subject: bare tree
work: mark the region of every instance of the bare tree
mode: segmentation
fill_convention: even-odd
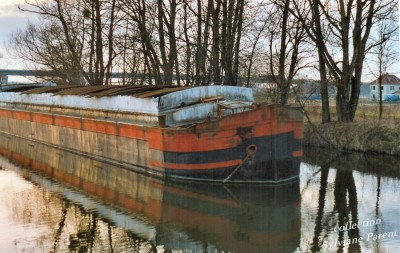
[[[120,78],[120,84],[127,85],[144,85],[148,71],[147,65],[145,62],[145,57],[142,52],[142,45],[139,32],[138,31],[135,24],[131,22],[128,18],[121,17],[122,22],[120,22],[116,27],[118,31],[114,31],[115,35],[114,36],[113,49],[120,53],[118,55],[113,61],[112,70],[118,72],[123,72],[122,78]]]
[[[211,0],[209,4],[210,6],[209,12],[210,10],[212,14],[212,41],[210,71],[211,78],[213,83],[219,85],[217,84],[221,84],[222,80],[221,73],[221,69],[220,52],[221,54],[220,47],[221,40],[220,36],[221,32],[220,31],[220,15],[221,11],[222,1],[216,1],[215,7]]]
[[[154,78],[155,84],[171,85],[174,73],[178,76],[180,71],[178,67],[179,66],[176,39],[176,18],[178,3],[176,0],[165,1],[159,0],[154,3],[143,0],[138,1],[128,0],[121,0],[119,7],[126,16],[133,21],[139,34],[142,47],[142,52],[145,57],[145,63],[146,67],[149,71],[149,75],[148,79],[150,84]]]
[[[244,14],[244,25],[241,50],[241,54],[240,63],[242,70],[241,76],[246,78],[246,87],[250,87],[252,79],[251,78],[255,72],[259,77],[261,75],[260,70],[267,74],[266,66],[268,65],[263,64],[261,68],[257,66],[262,58],[265,58],[266,38],[267,31],[266,33],[267,28],[271,23],[274,17],[268,14],[268,6],[264,3],[258,3],[248,4],[248,7]]]
[[[24,31],[18,31],[11,36],[10,43],[14,53],[20,58],[32,62],[51,69],[56,73],[58,77],[53,77],[45,78],[46,80],[58,83],[77,85],[81,83],[80,76],[80,69],[67,47],[65,45],[65,38],[63,35],[62,28],[54,22],[51,21],[40,24],[35,24],[30,23]],[[79,63],[81,63],[81,59],[79,59]]]
[[[290,11],[292,1],[288,0],[274,0],[269,10],[271,18],[271,22],[268,26],[269,44],[269,56],[270,62],[269,66],[271,75],[279,90],[279,103],[284,104],[288,103],[289,93],[290,89],[293,83],[293,79],[300,69],[306,66],[301,64],[301,62],[305,56],[305,28],[298,21],[297,23]]]
[[[221,27],[222,29],[220,33],[221,43],[222,67],[224,72],[224,76],[223,85],[238,85],[239,56],[241,37],[242,37],[243,19],[243,15],[245,4],[245,0],[231,1],[226,0],[222,0],[222,12]]]
[[[36,13],[41,15],[44,22],[50,20],[59,27],[65,44],[70,56],[70,59],[79,70],[78,78],[83,77],[87,84],[96,85],[102,85],[104,82],[105,72],[108,71],[106,82],[109,82],[112,61],[117,55],[113,48],[113,32],[116,24],[115,15],[115,0],[99,1],[101,0],[83,0],[79,1],[71,0],[53,0],[45,2],[34,0],[26,0],[28,8],[24,8],[20,7],[21,10]],[[47,50],[47,55],[53,52]],[[104,32],[108,27],[108,33]],[[107,22],[103,18],[107,17]],[[108,18],[105,12],[109,14]]]
[[[75,28],[83,23],[73,14],[75,14],[74,10],[76,10],[71,2],[67,1],[55,0],[51,2],[43,3],[36,0],[27,0],[26,3],[31,8],[27,9],[23,9],[20,7],[21,10],[36,13],[42,15],[42,17],[53,20],[59,24],[62,29],[61,30],[65,39],[65,44],[66,44],[71,56],[71,60],[73,61],[76,66],[79,66],[80,73],[84,76],[86,81],[89,82],[90,80],[81,63],[82,51],[83,51],[81,34],[77,32],[82,30]]]
[[[130,75],[123,75],[122,84],[154,84],[169,85],[173,84],[200,85],[218,84],[231,85],[241,85],[241,78],[245,77],[248,87],[253,79],[253,75],[270,75],[279,86],[279,103],[287,103],[290,89],[293,85],[294,79],[301,69],[307,66],[309,50],[305,35],[307,31],[312,35],[316,26],[307,17],[301,22],[295,19],[293,1],[285,0],[264,0],[256,3],[244,0],[233,1],[223,0],[210,1],[161,0],[51,0],[43,2],[36,0],[26,0],[30,6],[29,11],[41,14],[42,18],[58,27],[60,44],[68,57],[71,66],[66,67],[75,69],[76,80],[85,80],[85,83],[93,85],[110,84],[112,71],[119,70]],[[322,5],[318,0],[307,0],[309,5],[317,8],[313,15],[321,18],[321,37],[313,36],[319,40],[328,41],[333,32],[326,29],[329,19],[323,17],[325,12],[333,17],[331,6]],[[328,72],[334,73],[329,56],[320,49],[321,74],[324,66],[328,66]],[[49,48],[39,47],[43,56],[52,53]],[[331,53],[333,46],[329,46],[326,52]],[[254,6],[263,6],[255,12]],[[47,64],[48,67],[55,69],[54,65]]]
[[[330,111],[329,99],[328,86],[328,80],[326,66],[326,61],[323,54],[322,50],[318,50],[318,61],[319,65],[320,83],[320,90],[322,105],[322,124],[331,122]],[[319,6],[318,4],[314,4],[311,9],[312,17],[312,21],[313,19],[312,25],[316,31],[315,36],[317,41],[323,41],[324,34],[321,22]],[[310,29],[306,29],[309,35],[314,36],[310,33]]]
[[[359,99],[362,73],[365,56],[370,47],[368,43],[372,27],[377,20],[383,18],[393,10],[393,1],[378,1],[372,0],[368,1],[358,0],[328,0],[324,1],[318,0],[308,0],[308,2],[300,1],[296,1],[297,17],[308,30],[308,34],[316,45],[319,51],[321,60],[327,66],[337,85],[336,108],[339,121],[346,122],[353,121],[357,108]],[[312,15],[299,15],[301,12],[299,7],[302,3],[306,3],[303,8],[314,11]],[[324,33],[311,18],[320,17],[321,22],[326,26]]]

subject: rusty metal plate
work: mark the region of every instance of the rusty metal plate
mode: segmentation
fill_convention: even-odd
[[[23,91],[22,95],[23,94],[33,94],[52,93],[55,95],[71,95],[95,97],[110,96],[124,95],[128,95],[140,98],[145,98],[157,96],[161,96],[172,92],[179,91],[185,89],[192,88],[190,87],[180,87],[167,85],[137,86],[119,86],[115,85],[87,86],[58,85],[60,86],[50,86],[43,87],[31,86],[25,87],[22,89],[19,87],[9,91]]]
[[[64,90],[59,92],[55,93],[55,95],[74,95],[83,96],[87,94],[89,94],[93,92],[109,89],[111,86],[107,85],[103,85],[99,86],[95,85],[97,86],[82,86],[71,89]]]
[[[41,87],[37,88],[37,87],[23,92],[22,94],[36,94],[49,93],[53,93],[68,89],[76,88],[79,87],[83,87],[81,86],[64,85],[61,85],[57,86],[51,86]]]
[[[161,96],[167,94],[178,91],[190,88],[192,87],[180,87],[166,88],[153,91],[144,92],[139,94],[135,94],[134,96],[140,98],[145,98]]]
[[[150,89],[157,89],[157,86],[134,86],[128,85],[130,86],[123,85],[125,86],[114,86],[110,87],[110,89],[99,92],[93,93],[90,95],[93,96],[99,97],[106,96],[126,95],[139,91],[137,90]]]
[[[120,86],[114,85],[116,86],[112,86],[105,90],[104,90],[93,92],[90,94],[88,94],[90,98],[91,97],[97,97],[110,96],[116,91],[126,90],[132,88],[129,86]]]

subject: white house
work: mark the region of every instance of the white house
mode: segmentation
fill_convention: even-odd
[[[386,73],[381,76],[382,84],[382,99],[385,100],[397,100],[399,99],[399,95],[394,93],[400,90],[400,79],[394,75],[392,74]],[[371,90],[371,99],[374,100],[379,100],[379,78],[370,83],[371,87],[370,92]]]

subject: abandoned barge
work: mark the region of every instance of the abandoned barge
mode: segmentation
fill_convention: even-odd
[[[302,153],[301,144],[303,132],[303,114],[298,108],[283,105],[254,103],[252,89],[240,87],[224,86],[185,87],[167,86],[64,86],[41,87],[26,85],[1,89],[0,96],[0,132],[81,154],[127,168],[135,171],[169,179],[232,183],[281,183],[298,178]]]

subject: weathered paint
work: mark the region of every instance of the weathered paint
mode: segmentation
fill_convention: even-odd
[[[204,121],[208,121],[213,120],[236,113],[237,113],[249,110],[251,108],[252,102],[246,101],[238,101],[230,102],[222,101],[215,103],[215,102],[192,104],[194,105],[187,106],[180,108],[164,113],[166,120],[166,125],[171,126],[187,124],[195,122]]]
[[[177,123],[191,122],[198,121],[202,119],[204,120],[208,117],[215,117],[215,113],[217,108],[217,104],[211,103],[200,103],[202,104],[198,104],[191,106],[178,109],[170,113],[166,114],[166,124],[169,125],[173,125]]]
[[[14,104],[27,104],[51,106],[72,108],[77,109],[84,109],[107,110],[126,112],[143,113],[155,115],[158,115],[158,98],[138,98],[127,96],[99,97],[88,97],[69,95],[57,95],[55,96],[51,94],[22,94],[14,92],[0,92],[0,100],[3,104],[7,103]]]
[[[203,98],[207,98],[219,96],[223,96],[225,99],[230,100],[246,101],[253,102],[254,100],[252,90],[253,89],[241,87],[225,86],[202,86],[176,92],[165,95],[160,98],[159,106],[159,110],[162,112],[176,108],[181,107],[183,103],[185,105],[189,105],[194,103],[198,103]]]
[[[276,118],[279,113],[277,106],[266,106],[256,110],[235,114],[224,118],[217,122],[207,122],[187,128],[168,128],[164,129],[110,121],[95,120],[78,117],[54,115],[35,112],[26,112],[9,109],[1,109],[2,114],[7,116],[0,118],[0,130],[4,132],[71,150],[76,150],[85,154],[107,158],[112,161],[125,163],[146,168],[151,172],[161,176],[196,179],[221,181],[244,159],[246,147],[252,144],[256,144],[261,154],[256,156],[252,169],[244,169],[245,173],[238,173],[237,182],[244,182],[247,178],[257,182],[279,182],[298,177],[298,170],[294,170],[288,174],[277,176],[278,171],[283,168],[277,167],[290,160],[289,167],[298,168],[301,149],[300,131],[302,124],[298,121],[284,121],[276,122]],[[257,178],[252,175],[246,176],[252,170],[264,172],[255,174],[261,177]]]
[[[179,120],[186,121],[197,120],[196,124],[185,127],[170,127],[162,128],[153,124],[125,122],[118,118],[108,118],[90,117],[90,114],[80,115],[69,115],[63,112],[63,106],[56,112],[47,112],[23,109],[20,105],[13,108],[6,106],[0,109],[0,131],[14,135],[87,155],[118,164],[125,164],[129,167],[133,166],[143,172],[163,177],[208,181],[223,181],[246,158],[246,148],[252,145],[257,147],[257,153],[251,161],[244,164],[242,169],[232,177],[232,182],[255,182],[259,183],[272,182],[276,183],[293,179],[298,177],[298,170],[301,156],[302,122],[302,115],[300,111],[287,106],[275,105],[251,105],[238,101],[233,101],[244,111],[211,119],[206,118],[200,122],[195,118],[189,118],[193,115],[204,117],[200,112],[214,109],[219,104],[213,103],[196,104],[186,108],[178,109],[173,113],[185,112],[178,116]],[[218,95],[219,88],[209,90],[216,91],[206,95]],[[232,96],[233,92],[230,88],[228,94]],[[195,110],[203,107],[209,109],[201,110]],[[233,89],[236,93],[242,89]],[[188,92],[191,89],[177,92]]]

